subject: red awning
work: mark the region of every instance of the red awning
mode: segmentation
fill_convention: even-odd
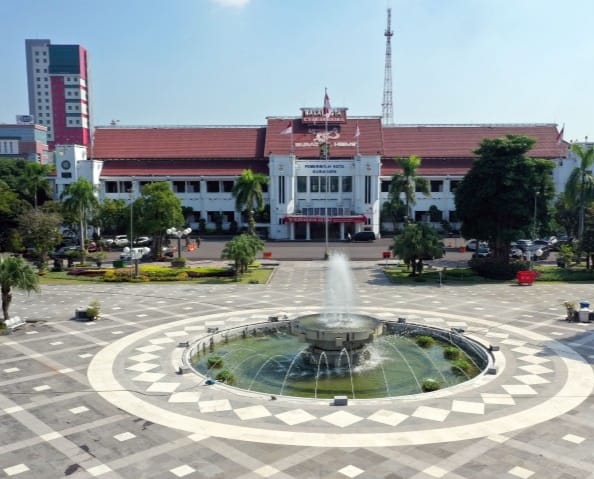
[[[366,217],[364,215],[350,216],[330,216],[326,218],[325,216],[317,216],[295,215],[289,215],[284,217],[285,222],[294,223],[325,223],[327,218],[328,223],[363,223],[366,221]]]

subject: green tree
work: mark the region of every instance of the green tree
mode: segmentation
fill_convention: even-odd
[[[72,183],[66,188],[61,197],[63,201],[63,209],[66,217],[69,217],[72,221],[78,225],[79,236],[81,251],[81,260],[85,263],[86,255],[86,245],[85,241],[88,224],[99,204],[97,197],[95,195],[95,187],[90,181],[84,178],[80,178],[76,182]]]
[[[126,230],[129,220],[129,212],[124,199],[111,199],[107,198],[98,207],[97,213],[94,218],[94,224],[101,228],[102,234],[109,234],[113,235],[121,233]]]
[[[41,265],[45,265],[47,258],[49,252],[54,250],[62,239],[59,228],[62,223],[63,219],[59,214],[52,212],[45,211],[45,208],[39,209],[32,209],[22,214],[19,218],[19,228],[20,234],[25,246],[34,247]]]
[[[264,244],[255,234],[241,234],[225,244],[225,246],[222,252],[222,259],[230,260],[234,261],[236,274],[239,275],[244,274],[247,270],[249,266],[255,259],[258,252],[264,250]]]
[[[169,182],[154,182],[146,185],[142,189],[142,195],[135,201],[133,206],[134,216],[134,230],[150,235],[153,239],[153,254],[157,257],[161,255],[163,239],[167,229],[173,227],[182,230],[185,223],[182,213],[181,202],[172,190]]]
[[[22,258],[10,256],[0,256],[0,284],[2,303],[2,311],[3,315],[2,322],[3,325],[9,318],[9,309],[12,299],[12,289],[17,288],[28,292],[33,291],[39,291],[39,280],[38,276],[30,265],[25,262]]]
[[[430,196],[429,183],[427,179],[417,175],[417,171],[421,164],[422,160],[420,157],[413,155],[407,158],[396,158],[395,160],[402,169],[402,173],[397,173],[392,176],[389,189],[389,201],[395,205],[397,205],[399,201],[405,205],[406,209],[406,215],[412,221],[412,208],[416,201],[415,193],[420,192],[426,196]]]
[[[18,217],[30,208],[26,201],[22,200],[17,192],[12,189],[6,182],[0,179],[0,251],[10,251],[17,252],[22,246],[17,230],[18,226]]]
[[[396,230],[396,223],[401,222],[406,214],[406,207],[398,197],[394,197],[390,196],[387,201],[384,202],[381,210],[382,222],[386,222],[390,221],[393,225],[393,229]]]
[[[479,157],[460,183],[455,194],[456,212],[462,223],[461,233],[465,237],[488,242],[492,249],[494,260],[505,263],[509,262],[510,242],[524,236],[529,235],[532,229],[535,207],[541,224],[545,224],[548,213],[548,204],[555,194],[551,174],[554,164],[547,160],[529,158],[525,155],[533,146],[536,140],[520,135],[509,135],[504,138],[484,139],[475,152]]]
[[[572,207],[578,211],[578,225],[577,238],[581,241],[584,231],[584,212],[587,205],[591,203],[594,198],[594,175],[592,171],[594,164],[594,147],[583,147],[578,144],[573,144],[571,147],[572,152],[576,154],[581,162],[571,173],[566,183],[564,194],[565,201],[568,206]]]
[[[44,165],[34,162],[26,162],[24,166],[24,170],[19,182],[20,191],[24,194],[26,198],[36,210],[38,206],[38,198],[40,194],[43,195],[44,199],[48,199],[51,193],[51,187],[47,177],[53,172],[53,167],[49,165]]]
[[[423,259],[428,258],[441,258],[443,255],[443,245],[437,231],[430,226],[424,223],[413,223],[405,226],[402,234],[395,237],[391,248],[394,255],[403,260],[412,270],[412,277],[421,273],[423,268]]]
[[[255,224],[254,211],[260,212],[264,210],[263,186],[268,184],[269,178],[263,174],[255,173],[250,169],[246,169],[242,173],[238,180],[233,186],[232,193],[235,199],[235,206],[238,213],[247,209],[248,219],[248,230],[251,235],[255,233]]]

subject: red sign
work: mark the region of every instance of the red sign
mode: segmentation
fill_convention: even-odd
[[[289,215],[284,218],[286,222],[291,223],[325,223],[327,219],[328,223],[363,223],[366,221],[366,217],[364,215],[352,216],[333,216],[329,217],[321,216],[290,215]]]

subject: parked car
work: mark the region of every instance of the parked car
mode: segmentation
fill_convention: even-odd
[[[148,246],[152,244],[152,240],[150,237],[146,236],[139,236],[141,237],[137,237],[134,243],[135,246]]]
[[[533,246],[533,241],[529,239],[520,239],[515,242],[517,247],[523,250],[524,251],[528,250],[529,248]]]
[[[477,240],[471,240],[467,242],[465,247],[467,251],[475,251],[477,247]],[[482,241],[480,242],[479,243],[479,248],[482,247],[487,247],[488,249],[488,245],[486,242]]]
[[[114,239],[109,238],[105,240],[105,241],[108,246],[115,247],[124,247],[128,245],[129,241],[127,235],[118,235],[113,238]]]
[[[490,257],[492,253],[490,249],[490,248],[483,246],[479,246],[478,251],[474,252],[472,256],[474,258],[483,258]]]
[[[66,258],[70,255],[75,253],[80,253],[80,246],[76,245],[69,245],[61,247],[57,250],[49,254],[50,258],[55,259],[61,259]]]
[[[372,231],[362,231],[354,234],[352,238],[353,243],[354,242],[371,242],[375,241],[376,237],[375,233]]]

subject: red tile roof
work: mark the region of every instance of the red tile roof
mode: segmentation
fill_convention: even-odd
[[[95,130],[94,143],[92,155],[93,159],[170,158],[262,158],[266,129],[262,127],[99,127]]]
[[[503,137],[508,134],[519,135],[524,135],[537,139],[534,149],[530,152],[530,156],[544,158],[558,158],[566,155],[567,146],[563,142],[558,144],[558,134],[555,124],[537,125],[511,125],[465,125],[437,126],[429,125],[384,127],[383,132],[384,140],[383,144],[385,157],[405,157],[416,155],[422,158],[466,158],[475,156],[473,152],[484,138],[494,138]]]
[[[211,175],[239,175],[246,167],[261,173],[268,173],[267,157],[272,154],[285,155],[291,151],[291,135],[281,135],[282,131],[292,124],[294,151],[298,158],[319,158],[320,150],[315,140],[317,134],[324,132],[324,124],[304,125],[299,118],[269,117],[267,127],[100,127],[96,129],[92,158],[105,160],[103,176],[147,175],[180,176]],[[464,175],[472,165],[474,154],[482,139],[502,137],[508,134],[521,134],[536,138],[536,144],[529,156],[547,158],[557,158],[567,156],[567,143],[558,143],[557,127],[553,124],[535,125],[427,125],[382,127],[380,117],[350,117],[346,123],[337,126],[329,125],[332,158],[352,157],[357,153],[355,131],[359,128],[359,150],[362,155],[382,155],[382,175],[391,175],[401,170],[392,159],[417,155],[423,159],[419,172],[423,175]]]
[[[325,126],[323,122],[313,125],[302,124],[300,119],[268,117],[266,140],[264,151],[267,157],[273,154],[285,155],[290,152],[291,135],[284,135],[280,133],[291,124],[293,129],[292,140],[294,144],[294,154],[300,158],[320,158],[320,148],[315,143],[316,135],[325,133]],[[328,125],[331,148],[331,156],[336,157],[353,157],[356,153],[356,140],[355,133],[358,125],[360,134],[359,139],[359,150],[361,155],[375,155],[382,152],[382,126],[380,117],[350,117],[346,123],[338,125]]]

